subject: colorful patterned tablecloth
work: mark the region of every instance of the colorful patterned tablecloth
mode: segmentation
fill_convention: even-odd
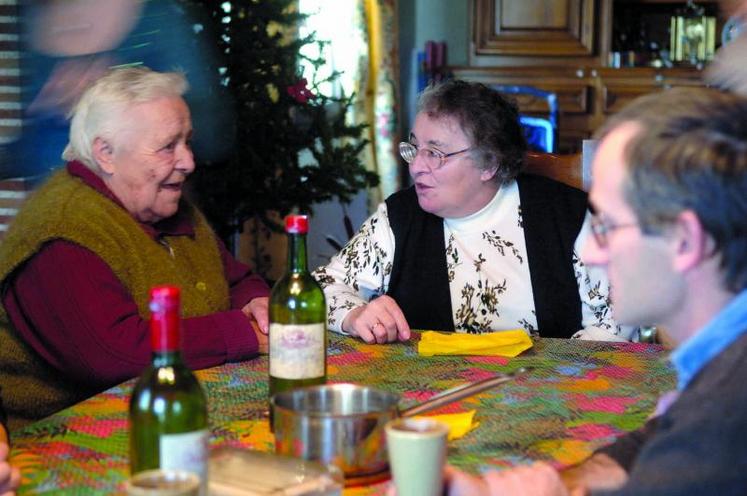
[[[331,335],[328,359],[330,381],[367,384],[402,394],[402,407],[425,400],[436,393],[468,381],[475,381],[524,366],[534,367],[531,374],[433,413],[447,413],[475,409],[479,426],[464,437],[449,443],[449,463],[474,473],[493,467],[505,467],[540,459],[562,466],[576,463],[618,435],[641,426],[652,411],[659,393],[674,388],[674,377],[660,346],[629,343],[607,343],[540,338],[533,348],[516,358],[476,357],[419,357],[414,343],[369,346],[355,339]],[[110,494],[120,491],[128,473],[128,430],[127,409],[132,383],[126,382],[13,434],[12,462],[22,469],[21,494],[40,493],[75,494]],[[267,406],[267,357],[246,362],[229,364],[196,372],[208,392],[212,447],[232,445],[267,451],[272,450],[274,441],[264,414]],[[387,483],[346,490],[345,494],[383,494]]]

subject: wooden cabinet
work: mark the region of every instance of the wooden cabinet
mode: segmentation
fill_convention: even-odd
[[[663,4],[670,9],[676,8],[678,0],[472,0],[471,7],[473,42],[469,66],[451,68],[455,77],[483,82],[492,85],[517,85],[532,86],[556,93],[559,109],[559,151],[563,153],[579,152],[582,139],[590,137],[609,115],[618,111],[630,101],[644,94],[676,86],[702,85],[699,69],[692,67],[662,68],[643,67],[607,68],[613,27],[613,14],[623,6],[629,11],[631,6],[661,10]],[[523,114],[546,114],[545,102],[521,95],[516,101]]]
[[[702,86],[699,71],[685,68],[671,69],[636,68],[615,69],[590,66],[570,67],[453,67],[452,71],[455,77],[480,82],[489,85],[514,85],[533,86],[556,93],[560,113],[559,122],[558,151],[562,153],[575,153],[580,151],[581,140],[590,137],[609,115],[617,111],[633,99],[644,94],[678,86]],[[516,100],[523,114],[546,114],[547,110],[545,101],[528,96],[521,96]]]
[[[599,77],[598,85],[600,112],[606,116],[617,112],[629,102],[642,95],[652,92],[679,86],[699,86],[703,84],[700,77],[700,72],[694,69],[676,69],[628,68],[622,69],[603,68],[596,70]]]
[[[475,50],[478,55],[504,55],[555,56],[559,55],[582,56],[594,54],[594,26],[595,0],[557,0],[549,2],[542,0],[477,0],[475,7]]]
[[[570,63],[586,65],[599,63],[599,35],[606,35],[598,29],[599,19],[606,16],[607,0],[471,0],[471,10],[473,42],[470,57],[470,65],[487,67],[541,65],[561,66]]]

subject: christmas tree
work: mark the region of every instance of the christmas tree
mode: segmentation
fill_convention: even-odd
[[[247,220],[254,219],[258,229],[277,231],[281,230],[278,220],[290,212],[313,213],[314,203],[337,199],[347,204],[360,189],[378,184],[378,176],[364,168],[359,155],[367,141],[360,137],[365,126],[348,124],[346,114],[353,103],[354,95],[333,97],[321,94],[318,90],[320,84],[340,75],[334,74],[323,81],[313,77],[308,81],[301,76],[300,62],[302,46],[318,42],[313,36],[298,38],[296,29],[305,17],[293,10],[294,0],[235,0],[228,2],[216,2],[212,0],[188,0],[190,5],[200,7],[208,20],[204,29],[195,34],[212,40],[204,41],[217,45],[224,58],[215,69],[235,102],[235,149],[228,161],[200,166],[195,174],[194,189],[201,207],[224,239],[241,230]],[[260,250],[255,250],[255,268],[262,274],[266,262]],[[316,69],[325,62],[320,59],[306,59]]]

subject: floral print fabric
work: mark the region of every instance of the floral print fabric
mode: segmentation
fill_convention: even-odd
[[[530,333],[537,331],[537,322],[522,222],[518,185],[514,182],[502,187],[491,202],[475,214],[459,219],[444,219],[446,258],[454,324],[456,332],[479,333],[521,328]],[[350,310],[386,293],[391,273],[396,241],[389,225],[386,204],[382,203],[344,248],[327,265],[316,270],[315,275],[324,289],[328,305],[329,328],[340,333],[342,321]],[[617,341],[630,339],[634,329],[621,328],[613,321],[610,307],[608,282],[602,271],[586,267],[579,258],[580,249],[589,233],[588,216],[574,247],[573,264],[582,304],[582,327],[573,337]]]

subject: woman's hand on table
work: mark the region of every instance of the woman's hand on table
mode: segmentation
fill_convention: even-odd
[[[258,352],[261,354],[269,354],[269,338],[268,334],[262,332],[255,321],[251,321],[252,330],[253,330],[256,336],[258,343]]]
[[[383,295],[362,306],[357,307],[350,311],[345,318],[342,325],[342,330],[353,336],[357,336],[367,343],[384,343],[398,341],[407,341],[410,337],[410,328],[401,309],[391,297]]]
[[[253,299],[242,308],[242,312],[249,318],[252,330],[255,334],[258,342],[258,350],[260,354],[267,354],[269,351],[269,344],[268,331],[269,333],[268,297],[259,297]]]
[[[253,299],[242,308],[242,312],[248,317],[255,320],[260,331],[266,335],[269,333],[269,315],[268,311],[269,297],[258,297]]]
[[[0,495],[7,496],[15,493],[14,491],[19,487],[20,481],[20,474],[18,468],[11,466],[7,460],[9,455],[9,447],[5,442],[0,442]]]
[[[445,482],[448,496],[570,496],[558,473],[553,467],[546,463],[539,462],[528,466],[519,466],[511,469],[500,471],[491,471],[480,477],[471,476],[448,465],[445,470]]]

